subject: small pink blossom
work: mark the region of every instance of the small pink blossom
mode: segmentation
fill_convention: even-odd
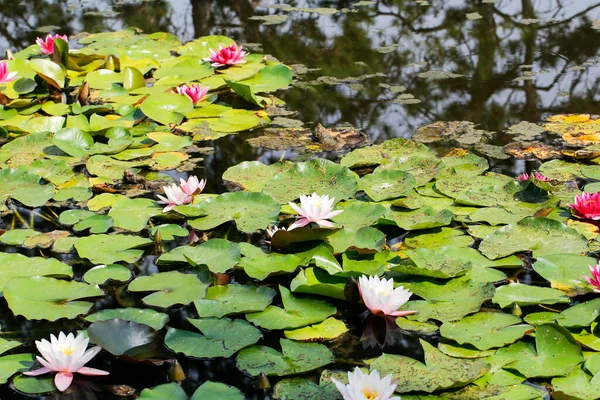
[[[199,180],[196,176],[189,176],[187,181],[180,177],[180,183],[179,188],[187,195],[193,197],[198,194],[202,192],[206,184],[206,179]]]
[[[14,72],[9,72],[8,65],[9,64],[5,61],[1,61],[3,62],[0,62],[0,83],[7,83],[12,81],[16,79],[18,73]]]
[[[537,180],[546,182],[551,181],[551,179],[537,172],[530,174],[524,173],[518,176],[518,180],[522,182],[525,181],[532,179],[530,180]]]
[[[416,313],[416,311],[399,311],[398,309],[407,302],[412,294],[409,290],[403,288],[402,286],[395,288],[393,279],[381,279],[377,276],[372,276],[368,277],[364,275],[359,278],[358,288],[362,299],[366,306],[374,315],[381,316],[389,315],[394,316],[403,316]]]
[[[61,39],[65,41],[69,41],[66,35],[62,35],[58,34],[52,35],[48,34],[45,39],[38,37],[35,42],[40,46],[40,51],[44,54],[49,55],[53,54],[54,50],[54,41],[57,39]]]
[[[287,229],[290,231],[296,228],[306,226],[312,222],[317,223],[320,227],[333,228],[334,226],[332,222],[328,220],[338,215],[344,211],[342,210],[333,211],[333,205],[335,198],[330,198],[326,195],[320,196],[314,193],[310,196],[300,196],[301,205],[299,207],[296,203],[289,202],[289,205],[298,213],[297,220]]]
[[[587,276],[584,277],[590,285],[594,286],[594,291],[596,292],[600,292],[600,264],[599,264],[595,266],[589,266],[592,276],[591,278]]]
[[[205,61],[209,61],[213,67],[217,68],[225,66],[229,66],[233,65],[242,64],[247,61],[243,59],[250,53],[248,53],[242,50],[242,46],[237,47],[236,43],[224,48],[220,44],[218,52],[210,48],[210,57],[205,59]]]
[[[187,194],[176,184],[172,184],[171,186],[167,186],[163,187],[166,197],[158,195],[159,200],[158,203],[168,205],[161,212],[165,213],[172,210],[175,206],[192,203],[193,197]]]
[[[584,219],[596,220],[600,220],[600,193],[598,192],[592,194],[585,192],[581,195],[575,196],[574,204],[567,204],[575,213],[577,217]]]
[[[184,95],[188,97],[194,104],[201,102],[205,97],[210,88],[209,86],[202,87],[200,84],[193,84],[188,86],[184,84],[177,87],[177,91],[180,95]]]
[[[102,350],[99,346],[94,347],[86,351],[89,341],[83,334],[79,334],[76,338],[72,333],[66,335],[61,331],[57,339],[53,334],[50,342],[44,339],[35,342],[36,346],[42,357],[37,356],[37,360],[43,367],[36,370],[25,372],[24,374],[30,376],[36,376],[52,372],[58,372],[55,376],[54,382],[56,386],[61,392],[66,390],[72,383],[74,373],[91,376],[101,376],[108,375],[109,372],[84,366]]]

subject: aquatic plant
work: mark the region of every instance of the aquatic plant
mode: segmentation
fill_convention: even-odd
[[[315,223],[321,227],[333,228],[334,224],[329,219],[333,218],[342,213],[344,210],[337,210],[333,211],[333,205],[336,198],[330,198],[326,195],[319,196],[317,193],[313,193],[311,196],[303,195],[300,196],[300,206],[292,202],[289,202],[290,207],[299,215],[296,216],[297,220],[287,229],[291,230],[309,225],[311,223]]]
[[[17,77],[17,73],[15,72],[10,72],[9,69],[8,64],[6,61],[2,61],[1,63],[0,61],[0,83],[8,83],[16,79]]]
[[[203,87],[199,84],[185,85],[185,84],[177,87],[177,91],[179,94],[187,96],[195,105],[203,100],[210,89],[209,85]]]
[[[90,376],[104,376],[109,374],[109,372],[87,367],[84,366],[101,351],[102,347],[96,346],[86,351],[89,341],[82,332],[75,337],[71,332],[67,335],[60,331],[58,338],[52,334],[50,343],[45,339],[35,342],[36,346],[42,357],[37,356],[37,360],[44,366],[35,370],[25,372],[24,374],[30,376],[36,376],[56,372],[54,380],[57,390],[64,391],[71,385],[74,373]]]
[[[210,57],[204,59],[210,62],[213,67],[217,68],[224,67],[228,67],[233,65],[237,65],[246,63],[245,57],[250,53],[243,51],[242,46],[238,47],[235,43],[228,46],[224,47],[220,44],[218,50],[214,49],[210,49]]]
[[[600,264],[593,266],[590,265],[589,268],[592,275],[592,277],[585,276],[584,278],[585,278],[588,283],[594,287],[594,291],[596,292],[600,292]]]
[[[388,315],[395,316],[403,316],[416,313],[416,311],[398,311],[398,309],[406,303],[412,294],[409,290],[405,289],[401,286],[394,288],[394,283],[393,279],[381,279],[377,276],[366,276],[364,275],[359,278],[358,287],[363,301],[371,313],[375,315],[382,316]]]
[[[160,204],[165,204],[167,205],[162,212],[165,213],[171,210],[175,207],[179,205],[187,204],[191,203],[193,199],[191,195],[185,192],[182,185],[172,184],[171,186],[167,186],[163,187],[164,192],[166,196],[158,195],[157,196],[160,200],[157,202]]]
[[[342,395],[345,400],[401,400],[398,396],[392,396],[397,385],[392,382],[392,376],[388,375],[383,378],[381,378],[376,370],[372,370],[369,375],[364,373],[357,366],[353,372],[348,372],[348,383],[346,385],[334,378],[331,378]]]
[[[573,203],[568,205],[573,211],[577,217],[584,219],[595,220],[600,220],[600,192],[590,193],[585,192],[580,195],[576,195]]]
[[[55,43],[55,39],[60,39],[66,42],[68,39],[66,35],[55,34],[55,35],[48,34],[44,39],[39,37],[35,40],[38,45],[41,53],[46,55],[50,55],[54,53]]]

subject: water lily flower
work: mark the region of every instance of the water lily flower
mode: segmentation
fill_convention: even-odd
[[[363,301],[368,309],[375,315],[382,316],[388,315],[395,316],[403,316],[416,313],[416,311],[400,311],[397,309],[407,302],[412,294],[409,290],[403,288],[402,286],[395,288],[393,279],[381,279],[377,276],[372,276],[368,277],[364,275],[359,278],[358,288]]]
[[[579,217],[585,219],[600,220],[600,193],[598,192],[592,194],[585,192],[581,195],[575,196],[574,204],[567,204],[575,213]]]
[[[199,180],[196,176],[190,176],[187,181],[180,177],[180,183],[179,187],[185,194],[192,197],[202,192],[206,184],[206,179]]]
[[[310,196],[300,196],[301,206],[289,201],[289,205],[298,213],[297,220],[288,229],[288,231],[299,227],[303,227],[313,222],[317,223],[321,227],[333,228],[334,226],[332,222],[327,220],[338,215],[344,211],[342,210],[332,211],[335,198],[330,198],[326,195],[320,196],[314,193]]]
[[[213,67],[217,68],[227,66],[242,64],[247,61],[243,59],[250,53],[248,53],[242,50],[242,46],[237,47],[236,43],[224,48],[221,44],[219,48],[218,52],[210,48],[210,57],[204,59],[205,61],[209,61]]]
[[[201,102],[205,97],[210,88],[209,86],[203,87],[199,84],[186,85],[184,84],[177,87],[178,94],[187,96],[194,104]]]
[[[0,62],[0,83],[7,83],[12,81],[16,79],[18,73],[14,72],[9,72],[8,65],[9,64],[5,61],[1,61],[3,62]]]
[[[284,227],[273,226],[271,229],[267,228],[266,231],[266,232],[269,237],[273,237],[274,234],[278,231],[284,231],[288,230]]]
[[[587,282],[593,286],[594,286],[594,291],[596,292],[600,292],[600,264],[599,264],[595,266],[589,266],[592,276],[591,278],[587,276],[583,277],[587,280]]]
[[[551,181],[551,179],[537,172],[536,172],[529,175],[528,173],[524,173],[518,176],[518,180],[522,182],[522,181],[533,180],[535,179],[541,181],[548,182],[546,181]]]
[[[52,372],[58,372],[55,376],[54,382],[56,386],[61,392],[66,390],[72,382],[74,373],[91,376],[101,376],[108,375],[109,372],[83,366],[87,363],[102,350],[99,346],[94,347],[86,351],[89,341],[83,334],[79,334],[76,338],[72,333],[66,335],[61,331],[57,339],[53,334],[50,342],[44,339],[35,342],[36,346],[42,357],[37,356],[37,360],[44,366],[36,370],[25,372],[24,374],[30,376],[36,376]]]
[[[192,202],[193,198],[182,190],[181,187],[176,184],[172,184],[171,186],[164,186],[163,189],[165,193],[166,197],[158,195],[159,200],[158,203],[161,204],[168,204],[161,212],[165,213],[169,211],[178,205],[188,204]]]
[[[370,374],[363,373],[357,366],[353,372],[348,372],[348,384],[346,385],[334,378],[331,378],[338,390],[342,395],[344,400],[400,400],[400,396],[392,396],[397,385],[392,379],[392,374],[388,375],[382,379],[377,371],[373,370]]]
[[[61,39],[65,41],[69,41],[66,35],[62,35],[58,34],[52,35],[48,34],[45,39],[38,37],[35,42],[40,46],[40,51],[44,54],[49,55],[53,54],[54,50],[54,41],[57,39]]]

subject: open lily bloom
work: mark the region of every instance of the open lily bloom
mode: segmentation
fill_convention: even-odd
[[[533,180],[535,179],[541,181],[548,182],[546,181],[551,181],[551,179],[537,172],[531,174],[525,173],[524,173],[518,176],[518,180],[522,182],[522,181]]]
[[[361,297],[367,308],[375,315],[382,316],[386,315],[397,316],[403,316],[416,313],[416,311],[397,311],[401,306],[407,302],[412,294],[409,290],[405,289],[401,286],[395,289],[393,279],[386,280],[375,276],[368,277],[364,275],[359,278],[358,286]]]
[[[0,83],[7,83],[12,81],[16,79],[18,73],[14,72],[9,72],[8,65],[9,64],[5,61],[1,61],[3,62],[0,62]]]
[[[165,213],[169,211],[178,205],[188,204],[192,202],[192,197],[184,192],[181,187],[176,184],[172,184],[171,186],[167,186],[163,187],[166,197],[158,195],[159,200],[158,203],[167,205],[162,212]]]
[[[587,276],[584,277],[588,283],[594,286],[594,291],[596,292],[600,292],[600,264],[599,264],[595,266],[589,266],[590,271],[592,275],[592,277],[591,278]]]
[[[243,59],[250,53],[248,53],[242,50],[242,46],[237,47],[235,43],[225,48],[220,45],[218,52],[210,48],[210,57],[204,60],[211,62],[211,65],[216,68],[233,65],[242,64],[247,61]]]
[[[581,195],[577,195],[575,198],[574,204],[567,204],[575,213],[579,218],[585,219],[596,220],[600,220],[600,193],[598,192],[592,194],[585,192]]]
[[[200,84],[193,84],[188,86],[184,84],[177,87],[178,94],[187,96],[194,104],[201,102],[206,96],[210,88],[209,86],[202,87]]]
[[[335,198],[330,198],[326,195],[320,196],[314,193],[310,196],[300,196],[301,206],[289,201],[289,205],[298,213],[297,220],[288,229],[288,231],[297,228],[306,226],[312,222],[317,223],[320,227],[333,228],[334,224],[327,219],[333,218],[343,212],[342,210],[333,211],[333,205]]]
[[[202,192],[206,184],[206,179],[199,180],[196,176],[191,176],[186,180],[180,178],[180,183],[179,187],[185,194],[192,197]]]
[[[44,339],[35,342],[36,346],[42,357],[37,356],[37,360],[44,366],[39,369],[23,373],[29,376],[36,376],[52,372],[56,372],[54,381],[56,386],[60,391],[64,391],[71,385],[73,378],[73,374],[77,373],[90,376],[102,376],[110,374],[106,371],[85,367],[86,364],[102,350],[99,346],[94,347],[86,351],[89,341],[83,334],[79,334],[76,338],[72,333],[66,335],[61,331],[57,339],[53,334],[50,342]]]
[[[35,42],[40,46],[40,51],[44,54],[49,55],[53,54],[54,50],[54,43],[55,39],[61,39],[65,41],[69,41],[66,35],[62,35],[58,34],[52,35],[48,34],[45,39],[38,37]]]
[[[334,378],[331,378],[338,390],[342,395],[344,400],[401,400],[399,396],[392,397],[397,384],[392,381],[392,374],[388,375],[382,379],[376,370],[371,371],[370,374],[363,373],[357,366],[353,372],[348,372],[348,384],[346,385]]]

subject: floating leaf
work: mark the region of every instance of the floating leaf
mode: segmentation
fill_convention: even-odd
[[[186,305],[197,299],[204,298],[208,284],[203,282],[199,277],[194,274],[186,274],[174,271],[154,274],[149,276],[141,276],[132,281],[129,285],[128,290],[134,292],[146,292],[151,291],[155,293],[146,296],[142,300],[145,304],[153,306],[166,308],[176,304],[181,304]]]
[[[212,286],[207,290],[205,298],[195,300],[194,304],[198,313],[202,317],[216,317],[220,318],[226,315],[251,313],[263,311],[272,301],[276,293],[275,290],[265,286],[256,286],[233,284],[228,285]]]
[[[169,319],[168,315],[149,309],[125,308],[120,308],[116,309],[107,309],[101,310],[84,318],[89,322],[105,321],[112,319],[118,319],[135,322],[139,324],[147,325],[158,331],[158,330],[162,329]]]
[[[180,385],[174,382],[170,383],[156,386],[151,389],[147,388],[140,393],[139,400],[162,400],[166,399],[173,400],[188,400],[188,396]]]
[[[178,94],[168,92],[149,96],[149,97],[145,99],[140,108],[143,113],[150,118],[164,125],[175,124],[180,124],[183,119],[185,114],[192,111],[194,106],[191,100],[186,96],[182,96]]]
[[[344,156],[341,161],[341,165],[351,168],[355,168],[372,166],[389,163],[398,158],[420,156],[426,158],[435,158],[435,153],[425,145],[407,139],[399,138],[386,141],[379,145],[370,146],[355,150]]]
[[[24,372],[29,370],[34,364],[35,358],[35,354],[15,354],[13,355],[8,355],[0,357],[0,384],[5,384],[10,378],[12,376],[18,372]]]
[[[92,235],[87,237],[79,238],[75,241],[75,247],[80,257],[89,259],[93,264],[112,264],[121,261],[133,263],[139,259],[143,255],[143,250],[139,250],[134,248],[147,245],[152,242],[148,239],[136,236],[122,235]]]
[[[101,285],[105,283],[110,280],[118,282],[125,282],[129,280],[132,276],[132,272],[128,268],[118,264],[111,264],[107,265],[100,265],[90,269],[84,274],[83,278],[85,282]]]
[[[384,200],[408,195],[416,185],[416,182],[414,176],[404,171],[392,170],[385,170],[378,173],[370,174],[363,177],[360,181],[360,189],[365,191],[370,198],[377,202]]]
[[[161,264],[171,262],[190,262],[193,266],[202,265],[206,265],[211,272],[216,273],[222,273],[234,267],[241,259],[239,245],[235,243],[222,239],[211,239],[206,242],[194,247],[188,246],[179,247],[158,258],[157,264]]]
[[[329,349],[324,345],[312,343],[301,343],[281,338],[280,342],[282,351],[281,353],[269,347],[263,346],[253,346],[243,350],[237,356],[236,362],[239,369],[252,376],[257,376],[263,373],[268,376],[282,376],[306,372],[313,370],[333,362],[333,355]]]
[[[284,332],[286,338],[298,341],[325,341],[334,340],[348,331],[348,329],[342,321],[330,317],[321,323],[294,330],[288,330]]]
[[[538,287],[517,283],[510,283],[512,284],[502,286],[497,289],[492,301],[498,304],[503,308],[507,307],[515,303],[521,306],[544,304],[570,303],[570,299],[562,292],[558,290],[549,288]]]
[[[169,329],[165,337],[165,345],[174,352],[184,354],[189,357],[202,358],[226,358],[231,356],[241,349],[254,344],[262,337],[261,331],[254,327],[247,322],[239,319],[232,320],[228,318],[207,318],[203,319],[187,319],[191,324],[199,330],[203,334],[172,328]]]
[[[244,400],[245,398],[239,389],[222,383],[207,381],[197,388],[197,389],[189,400]]]
[[[0,169],[0,211],[6,210],[5,201],[9,198],[16,200],[30,207],[36,207],[43,206],[54,194],[54,189],[52,185],[40,185],[40,176],[18,169],[13,169],[7,168],[5,169]]]
[[[120,319],[111,319],[103,321],[98,321],[94,322],[88,327],[87,332],[90,342],[98,345],[107,351],[114,355],[119,356],[123,355],[134,356],[149,345],[156,341],[158,335],[156,331],[150,326]]]
[[[86,314],[94,303],[78,299],[103,296],[104,292],[97,286],[73,281],[64,281],[46,277],[36,276],[30,277],[13,278],[4,286],[3,293],[9,307],[14,315],[22,315],[29,319],[42,319],[53,321],[63,318],[73,319],[82,314]]]
[[[289,290],[282,286],[279,286],[280,291],[284,308],[280,308],[275,306],[268,306],[263,312],[251,313],[246,315],[247,320],[265,329],[290,329],[297,328],[325,320],[328,317],[336,313],[336,307],[326,302],[320,300],[302,299],[294,297]]]
[[[537,273],[545,279],[549,281],[552,287],[560,290],[571,296],[583,294],[589,291],[587,282],[585,281],[584,276],[590,276],[590,272],[588,266],[597,264],[597,260],[591,257],[587,257],[569,254],[563,255],[557,255],[548,255],[544,257],[537,257],[537,261],[532,266]]]
[[[28,257],[18,253],[0,253],[0,292],[10,280],[17,277],[47,276],[51,277],[68,278],[73,277],[73,272],[71,267],[53,258],[49,258],[45,259],[41,257]]]

